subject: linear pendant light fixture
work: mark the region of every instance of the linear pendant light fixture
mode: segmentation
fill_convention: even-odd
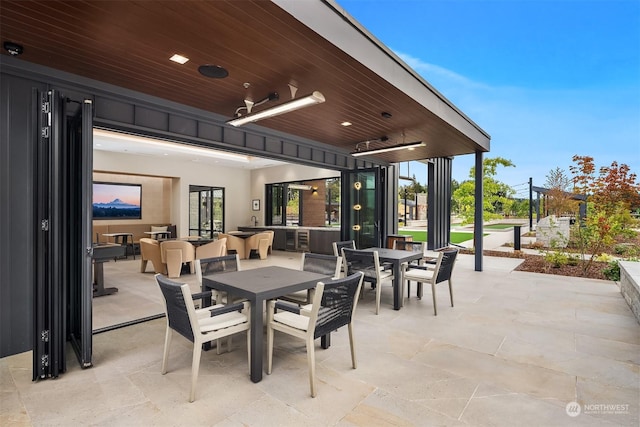
[[[425,143],[421,141],[415,142],[395,145],[376,149],[366,150],[357,150],[351,153],[351,155],[356,157],[361,156],[370,155],[387,152],[405,149],[412,149],[425,146]]]
[[[309,106],[325,102],[324,96],[319,91],[315,91],[310,94],[264,110],[227,121],[226,123],[233,126],[240,126],[245,124],[272,117]]]

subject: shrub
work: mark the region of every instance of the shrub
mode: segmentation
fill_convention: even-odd
[[[565,253],[556,251],[551,251],[544,254],[544,259],[548,262],[555,268],[559,268],[568,264],[568,257]]]
[[[572,266],[576,266],[579,264],[580,260],[579,256],[575,254],[569,254],[567,260],[568,265]]]
[[[603,253],[602,254],[595,256],[595,261],[600,262],[605,262],[609,263],[610,262],[615,261],[615,258],[609,254]]]
[[[618,260],[613,260],[615,261],[610,261],[607,266],[602,271],[605,277],[610,280],[615,281],[619,281],[620,279],[620,266]]]

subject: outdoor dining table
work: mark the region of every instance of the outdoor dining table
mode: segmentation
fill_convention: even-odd
[[[401,265],[407,263],[421,259],[423,256],[423,252],[418,252],[403,250],[392,249],[376,247],[368,248],[363,250],[368,251],[377,251],[380,262],[387,262],[392,264],[393,268],[393,284],[394,306],[394,310],[400,310],[402,301],[401,271]]]
[[[224,273],[209,274],[203,277],[203,290],[213,289],[227,292],[229,296],[245,298],[251,302],[250,321],[251,325],[250,338],[251,363],[250,374],[252,382],[260,382],[263,374],[263,342],[264,324],[263,320],[265,301],[298,291],[313,288],[320,281],[330,280],[331,276],[276,266],[269,266],[260,268]]]

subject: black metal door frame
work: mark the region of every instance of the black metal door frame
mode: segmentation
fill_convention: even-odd
[[[77,121],[67,120],[66,107],[70,101],[62,97],[56,90],[42,91],[34,89],[32,97],[33,106],[38,109],[33,124],[37,131],[37,184],[34,194],[35,199],[37,235],[35,245],[36,278],[34,300],[33,380],[57,377],[66,370],[66,341],[70,338],[82,367],[91,366],[92,342],[91,217],[92,151],[92,110],[90,101],[81,102],[81,116]]]
[[[376,167],[341,172],[341,240],[355,240],[357,248],[381,247],[386,231],[385,208],[387,201],[385,187],[385,169]],[[363,223],[358,218],[362,219],[369,208],[373,214],[372,232],[368,234]],[[366,188],[360,178],[364,175],[373,176],[373,188]],[[370,191],[369,195],[365,198],[358,198],[359,192]],[[366,201],[366,205],[362,204]]]

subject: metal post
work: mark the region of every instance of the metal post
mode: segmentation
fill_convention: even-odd
[[[475,188],[474,231],[475,263],[475,271],[482,271],[483,263],[483,153],[477,150],[475,157]]]
[[[529,230],[533,230],[533,200],[532,177],[530,177],[529,180]]]

